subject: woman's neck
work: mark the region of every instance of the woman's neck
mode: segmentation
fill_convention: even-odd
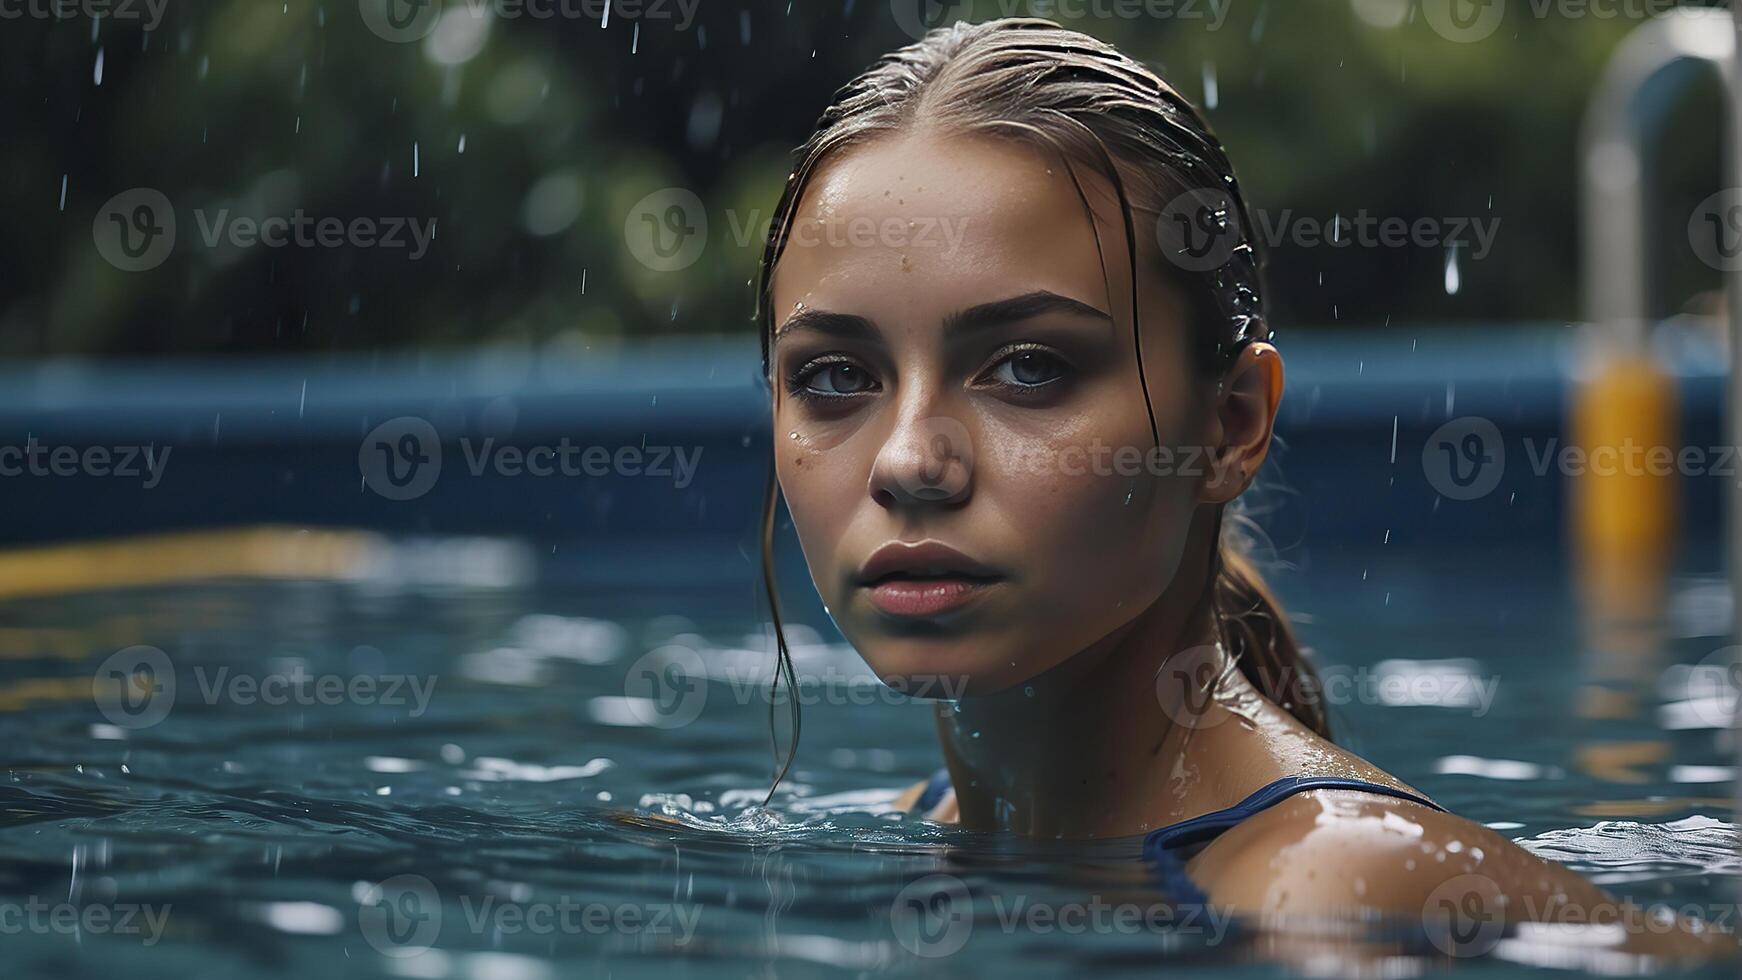
[[[1193,715],[1205,707],[1200,698],[1158,695],[1158,678],[1171,657],[1204,661],[1193,666],[1214,670],[1226,667],[1211,609],[1211,591],[1201,580],[1179,595],[1178,582],[1130,624],[1028,683],[995,694],[938,704],[938,725],[964,827],[1010,830],[1037,838],[1122,836],[1144,832],[1175,817],[1186,771],[1180,764],[1195,728]]]

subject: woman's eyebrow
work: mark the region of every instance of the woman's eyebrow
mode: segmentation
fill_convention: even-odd
[[[1024,321],[1048,313],[1064,313],[1096,319],[1111,324],[1113,319],[1106,313],[1089,304],[1046,290],[1037,290],[1025,294],[980,304],[952,314],[944,320],[944,329],[953,332],[966,332]],[[857,315],[807,308],[797,311],[776,329],[772,339],[777,343],[784,335],[797,330],[810,330],[844,339],[859,339],[877,336],[877,329],[871,320]]]
[[[980,304],[950,315],[943,324],[947,331],[970,331],[1023,321],[1048,313],[1063,313],[1091,318],[1112,323],[1110,315],[1089,304],[1046,290],[1038,290],[1021,295]]]
[[[861,316],[807,308],[794,313],[777,328],[772,338],[776,343],[787,333],[797,330],[811,330],[844,339],[858,339],[875,336],[877,331],[871,320]]]

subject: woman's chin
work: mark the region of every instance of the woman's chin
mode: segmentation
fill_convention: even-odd
[[[873,671],[887,687],[916,698],[946,700],[988,696],[1020,685],[1040,672],[1042,668],[1025,663],[1022,658],[981,649],[970,656],[964,654],[962,640],[944,644],[882,643],[870,648],[857,647]]]

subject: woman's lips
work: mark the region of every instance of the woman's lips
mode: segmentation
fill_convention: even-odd
[[[871,604],[884,614],[901,617],[931,617],[954,611],[970,603],[995,584],[997,580],[972,578],[898,579],[883,580],[865,587]]]
[[[1002,576],[990,567],[939,541],[929,540],[918,542],[891,541],[876,549],[859,570],[857,584],[864,589],[872,605],[887,616],[906,618],[935,617],[961,608],[974,601],[1002,580]]]

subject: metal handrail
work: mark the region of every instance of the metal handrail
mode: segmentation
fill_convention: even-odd
[[[1598,336],[1617,344],[1621,353],[1640,353],[1645,349],[1649,316],[1645,183],[1645,149],[1654,144],[1669,105],[1698,71],[1685,70],[1707,64],[1719,73],[1725,92],[1742,91],[1734,65],[1737,42],[1732,13],[1717,8],[1678,8],[1647,20],[1621,43],[1597,86],[1585,118],[1580,151],[1582,189],[1585,314],[1588,321],[1599,325]],[[1729,99],[1733,113],[1742,113],[1742,95]]]

